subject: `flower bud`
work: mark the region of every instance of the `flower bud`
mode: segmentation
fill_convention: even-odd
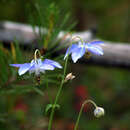
[[[94,116],[98,118],[104,115],[105,113],[103,108],[101,107],[96,107],[94,111]]]
[[[66,74],[68,75],[66,76],[64,81],[67,82],[69,80],[71,80],[75,78],[74,74],[73,76],[72,73],[68,73],[70,74]]]

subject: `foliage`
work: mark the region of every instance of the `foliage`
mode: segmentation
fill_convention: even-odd
[[[79,14],[82,15],[84,9],[84,21],[87,21],[87,30],[96,20],[99,30],[97,35],[107,40],[125,41],[129,41],[129,34],[128,13],[127,1],[117,0],[114,1],[110,0],[102,1],[104,0],[91,0],[76,2],[65,0],[58,1],[58,0],[53,1],[49,0],[31,0],[27,1],[23,0],[2,0],[0,5],[1,9],[0,20],[10,20],[24,22],[32,25],[34,32],[36,26],[40,27],[39,33],[40,33],[39,41],[35,44],[39,44],[39,48],[44,48],[46,51],[44,58],[52,58],[64,65],[63,55],[54,57],[54,52],[58,49],[57,45],[61,42],[56,40],[61,30],[65,30],[66,34],[71,33],[72,29],[79,30],[77,25],[74,29],[75,22],[71,21],[76,14],[75,10],[79,11]],[[69,64],[68,72],[74,72],[76,78],[72,81],[65,83],[58,102],[54,105],[55,111],[55,127],[64,125],[63,126],[68,129],[74,125],[79,112],[79,108],[85,99],[91,98],[99,105],[103,106],[105,109],[106,115],[97,121],[93,116],[93,107],[87,105],[83,112],[80,123],[80,130],[91,129],[99,130],[104,129],[126,129],[126,130],[130,129],[129,120],[130,120],[129,101],[130,96],[129,81],[129,71],[109,68],[100,68],[100,67]],[[40,86],[37,82],[34,75],[25,74],[24,76],[18,76],[17,69],[11,68],[9,64],[22,63],[33,60],[33,49],[28,49],[20,46],[17,40],[8,48],[0,44],[0,116],[0,129],[5,130],[11,130],[26,129],[42,129],[48,125],[48,119],[53,106],[53,100],[59,88],[61,79],[63,78],[62,70],[55,70],[52,72],[47,72],[40,77]],[[47,33],[43,35],[42,28],[48,29]],[[80,85],[83,85],[83,91]],[[77,94],[77,90],[81,94]],[[80,19],[77,24],[80,24]],[[76,6],[80,6],[80,8]]]

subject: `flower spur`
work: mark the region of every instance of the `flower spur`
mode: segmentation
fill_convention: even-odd
[[[86,43],[82,41],[81,41],[79,42],[77,43],[79,44],[73,44],[67,49],[64,59],[66,59],[66,58],[70,53],[72,58],[72,59],[75,64],[79,58],[80,59],[86,52],[88,52],[95,55],[99,55],[100,56],[104,54],[103,49],[99,46],[105,43],[102,41],[94,41]]]
[[[47,70],[54,70],[56,68],[62,68],[62,66],[57,62],[49,59],[45,59],[43,62],[39,57],[37,60],[36,55],[36,53],[39,51],[37,50],[36,50],[34,55],[34,59],[30,62],[32,63],[17,64],[10,64],[10,66],[17,67],[19,68],[18,73],[20,75],[22,75],[29,71],[30,75],[31,73],[35,73],[36,76],[38,76],[41,72],[44,73],[46,69]]]

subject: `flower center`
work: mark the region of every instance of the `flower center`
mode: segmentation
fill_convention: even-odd
[[[84,48],[85,47],[84,43],[80,42],[79,42],[78,46],[81,48]]]

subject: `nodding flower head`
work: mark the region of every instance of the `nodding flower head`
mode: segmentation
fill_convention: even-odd
[[[101,107],[96,107],[94,111],[94,116],[98,118],[102,116],[104,116],[105,113],[103,108]]]
[[[32,63],[17,64],[10,64],[10,66],[17,67],[19,68],[18,73],[20,75],[22,75],[26,73],[27,72],[29,72],[31,75],[31,73],[35,73],[36,76],[38,76],[41,72],[44,73],[46,69],[47,70],[54,70],[56,68],[62,68],[62,66],[57,62],[49,59],[45,59],[43,62],[39,57],[37,60],[36,56],[36,52],[34,58],[31,62]]]
[[[73,44],[68,48],[64,57],[65,60],[66,58],[70,53],[72,58],[72,59],[75,64],[79,58],[80,59],[86,52],[88,52],[95,55],[100,55],[98,56],[103,55],[103,49],[99,46],[102,44],[104,44],[104,42],[100,41],[94,41],[86,43],[86,42],[81,41],[79,42],[77,43],[79,44]]]
[[[80,109],[80,112],[79,112],[77,120],[75,126],[74,130],[77,130],[79,121],[80,119],[80,117],[82,113],[83,109],[87,103],[89,103],[93,104],[95,108],[94,112],[94,116],[98,118],[104,115],[104,109],[102,107],[98,107],[95,102],[89,99],[87,100],[85,100],[82,105]]]

